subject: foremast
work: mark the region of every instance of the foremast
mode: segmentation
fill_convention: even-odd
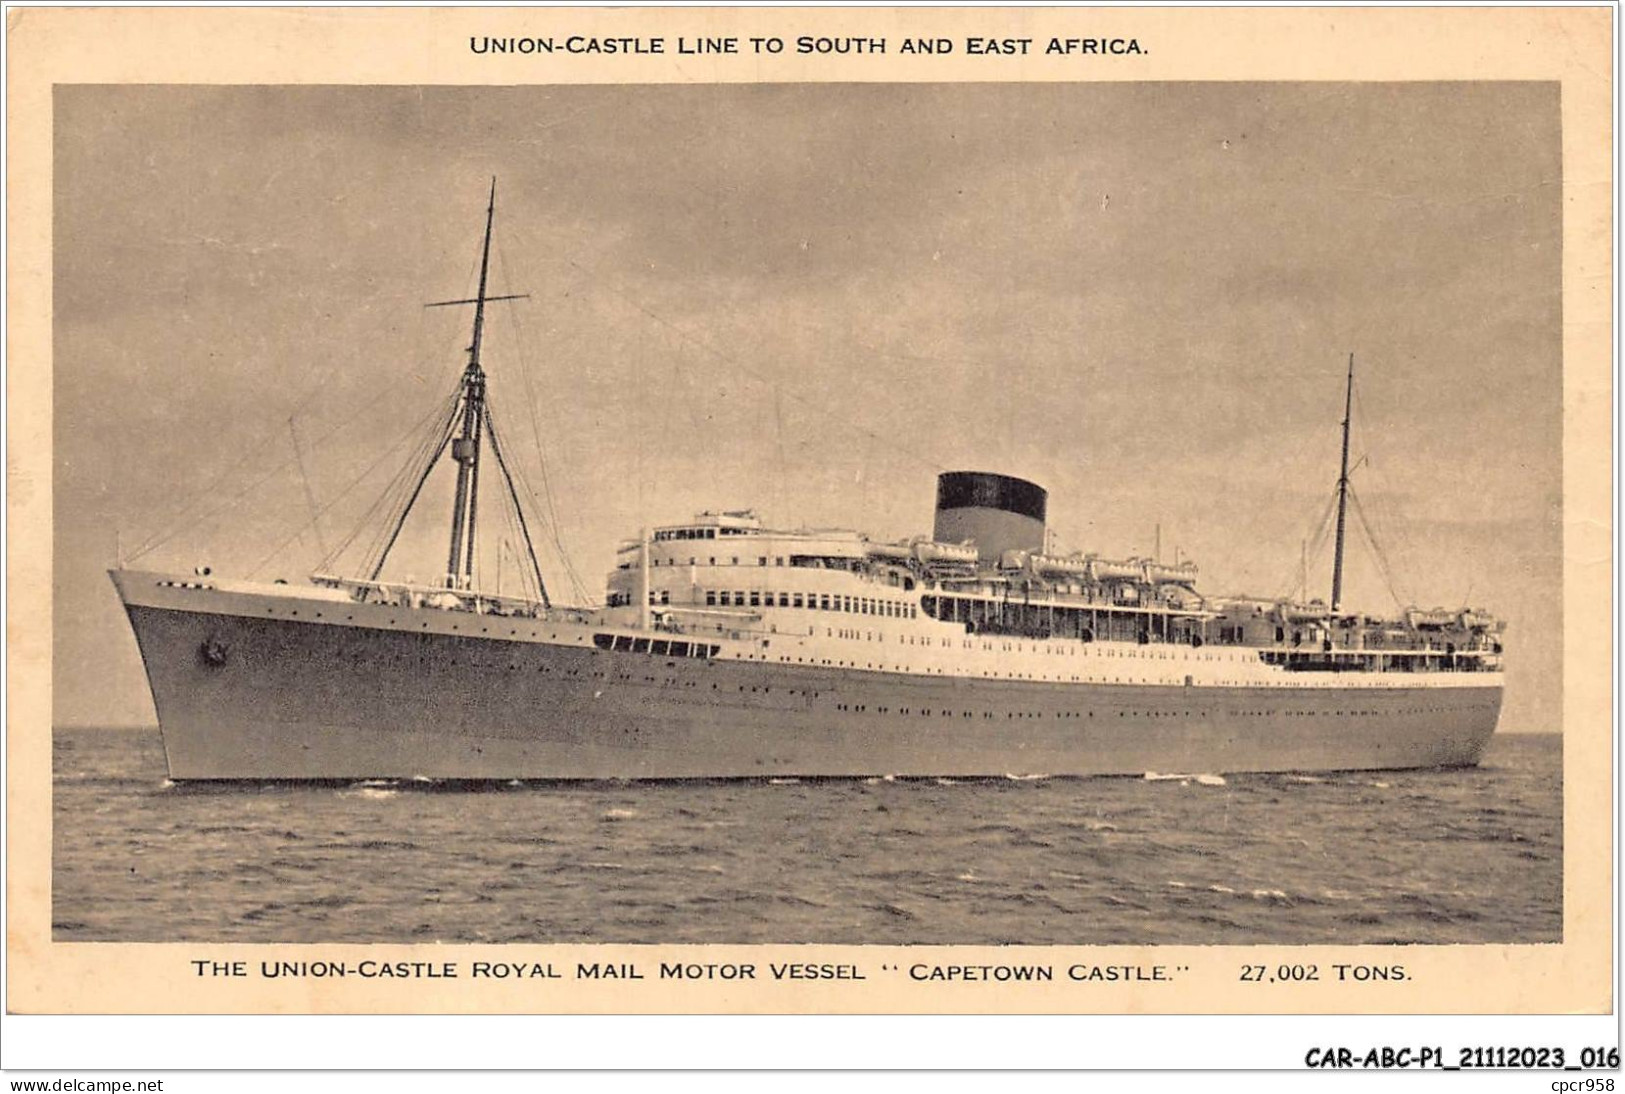
[[[487,380],[481,361],[486,304],[527,298],[528,294],[488,296],[490,254],[493,231],[496,178],[491,179],[477,290],[475,298],[434,302],[425,307],[475,306],[468,362],[462,374],[448,426],[423,467],[369,576],[376,581],[431,471],[448,445],[457,470],[444,585],[447,589],[472,589],[475,567],[481,456],[487,441],[496,460],[528,558],[537,593],[544,607],[551,605],[519,495],[500,446],[488,399]]]
[[[1338,505],[1335,535],[1334,564],[1331,598],[1331,611],[1335,614],[1341,610],[1342,584],[1347,506],[1349,487],[1350,426],[1351,421],[1354,356],[1351,352],[1349,359],[1345,403],[1345,414],[1342,424],[1341,468],[1338,483]]]
[[[495,179],[492,179],[488,206],[468,363],[462,378],[462,409],[460,434],[452,443],[452,456],[458,467],[445,583],[448,588],[466,588],[471,584],[475,552],[481,427],[483,423],[486,379],[480,360],[494,210]]]

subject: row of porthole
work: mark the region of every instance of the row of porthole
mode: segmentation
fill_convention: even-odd
[[[1136,681],[1132,679],[1125,681],[1121,678],[1113,678],[1109,683],[1118,684],[1127,683],[1131,684],[1138,683],[1144,685],[1179,686],[1179,681],[1150,681],[1143,678]],[[1030,674],[1007,674],[1000,676],[986,672],[985,677],[991,679],[1024,679],[1031,680],[1035,678]],[[1407,712],[1413,713],[1424,712],[1441,712],[1456,709],[1471,709],[1471,707],[1456,708],[1452,707],[1438,707],[1436,708],[1410,708]],[[1244,682],[1222,681],[1216,686],[1249,686]],[[1092,678],[1085,681],[1073,676],[1071,682],[1108,683],[1105,679],[1096,680]],[[855,662],[849,666],[844,662],[836,661],[833,667],[857,667]],[[1271,715],[1275,712],[1247,712],[1249,716]],[[910,671],[909,667],[903,666],[893,670],[906,673]],[[781,661],[789,662],[788,656],[781,656]],[[289,613],[295,617],[299,614],[296,609]],[[874,669],[874,664],[868,663],[865,668]],[[315,613],[315,618],[322,618],[322,612]],[[826,659],[821,662],[826,666],[832,663]],[[274,613],[274,608],[267,608],[267,613]],[[482,633],[489,633],[489,628],[482,628]],[[577,670],[570,670],[568,675],[575,675]],[[353,615],[348,615],[345,619],[353,621]],[[747,659],[753,659],[758,655],[747,655]],[[556,632],[549,637],[556,640],[557,636]],[[534,631],[530,637],[540,637]],[[390,619],[389,624],[394,625],[396,620]],[[428,625],[426,621],[421,625],[427,629]],[[539,671],[548,671],[544,665]],[[517,635],[517,630],[513,630],[510,634]],[[796,663],[801,663],[802,659],[798,657]],[[943,670],[937,669],[936,673],[941,674]],[[880,671],[884,671],[885,667],[880,665]],[[1047,680],[1047,677],[1039,677],[1043,680]],[[457,629],[454,623],[453,630]],[[1303,686],[1294,684],[1291,686]],[[1341,715],[1344,712],[1337,712]],[[457,663],[453,660],[453,664]]]
[[[1489,704],[1466,704],[1428,707],[1400,708],[1399,713],[1445,712],[1464,709],[1482,709]],[[1317,716],[1324,712],[1313,711],[1303,712],[1295,711],[1250,710],[1239,712],[1244,716],[1275,716],[1280,713],[1286,716]],[[1385,712],[1372,710],[1340,711],[1323,713],[1334,713],[1338,716],[1377,716]],[[551,671],[550,666],[540,665],[537,671],[547,673]],[[580,670],[571,669],[565,670],[567,675],[576,676]],[[608,673],[593,673],[595,677],[608,679]],[[763,693],[771,692],[771,684],[760,688]],[[521,666],[509,663],[506,667],[510,669],[517,669]],[[459,663],[457,659],[452,658],[449,663],[454,666]],[[744,691],[747,685],[739,685],[739,690]],[[753,686],[749,689],[754,692],[759,690]],[[419,663],[426,663],[420,656]],[[1121,683],[1119,679],[1113,683]]]
[[[1183,686],[1222,687],[1285,687],[1300,688],[1312,686],[1296,681],[1285,682],[1268,680],[1248,681],[1221,680],[1196,682],[1174,678],[1155,681],[1145,678],[1085,678],[1074,675],[1065,680],[1058,676],[1053,682],[1104,684],[1119,684],[1176,687]],[[984,670],[981,678],[1003,680],[1016,679],[1047,682],[1051,679],[1046,675],[1011,673],[999,674]],[[834,667],[857,667],[855,662],[807,659],[795,657],[793,663],[819,664]],[[911,666],[894,666],[891,671],[907,674],[913,672]],[[946,670],[927,668],[922,674],[944,674]],[[865,668],[886,671],[886,666],[866,663]],[[781,655],[779,659],[782,663],[792,663],[792,659],[787,655]],[[1374,682],[1355,686],[1380,687]]]
[[[1397,713],[1425,713],[1447,712],[1457,710],[1486,708],[1489,704],[1467,704],[1464,705],[1410,708],[1401,708]],[[1299,716],[1318,716],[1324,712],[1312,711],[1305,712],[1291,711],[1279,712],[1272,710],[1250,710],[1238,713],[1247,717],[1272,717],[1278,714],[1290,717]],[[1325,713],[1329,716],[1334,713],[1338,716],[1377,716],[1385,712],[1373,711],[1339,711]],[[770,693],[771,684],[759,688],[750,685],[750,692]],[[604,671],[591,674],[596,678],[608,679],[610,675]],[[518,671],[522,666],[510,663],[505,666],[509,671]],[[539,665],[537,672],[551,673],[550,666]],[[564,675],[577,676],[581,670],[567,669]],[[1165,712],[1141,712],[1147,716],[1159,716]],[[448,663],[454,667],[460,663],[453,657]],[[418,664],[432,663],[419,656]],[[645,677],[646,682],[657,682],[655,677]],[[738,685],[738,690],[743,693],[747,685]],[[621,676],[622,680],[630,680],[631,676]],[[713,690],[717,690],[718,685],[712,684]],[[671,678],[669,682],[675,683],[677,679]],[[399,660],[401,655],[396,655],[394,659]],[[790,693],[795,695],[795,690],[791,689]],[[814,697],[819,693],[810,692]],[[1122,683],[1119,679],[1113,683]],[[1173,712],[1166,712],[1170,717]],[[1207,716],[1202,711],[1201,716]]]
[[[540,632],[531,631],[528,637],[536,640],[541,637]],[[299,612],[296,608],[288,612],[289,617],[299,617]],[[267,615],[275,616],[276,610],[272,607],[266,607]],[[323,612],[314,612],[313,619],[324,619]],[[387,626],[396,626],[398,621],[391,617],[387,622]],[[352,622],[356,619],[353,614],[345,615],[345,621]],[[510,629],[510,637],[519,637],[517,629]],[[555,631],[549,635],[549,640],[557,640],[558,635]],[[454,623],[451,627],[452,632],[460,632],[458,625]],[[490,628],[481,628],[480,634],[490,634]],[[430,624],[426,621],[420,624],[421,628],[427,629]],[[578,638],[577,641],[585,641]]]
[[[1121,683],[1169,686],[1179,686],[1181,681],[1177,680],[1153,681],[1143,678],[1125,680],[1120,677],[1114,677],[1109,681],[1103,678],[1082,678],[1072,675],[1070,682],[1105,683]],[[1219,681],[1215,683],[1204,681],[1200,686],[1269,686],[1276,687],[1283,686],[1278,682],[1259,682]],[[985,679],[1016,679],[1035,680],[1033,674],[1010,674],[998,675],[991,673],[983,673]],[[910,666],[894,666],[892,671],[906,673],[911,671]],[[837,661],[832,664],[837,667],[857,667],[855,661],[849,665],[843,661]],[[866,663],[865,668],[885,671],[885,665],[876,666],[872,663]],[[780,662],[790,663],[788,655],[781,655]],[[797,656],[795,663],[813,663]],[[1049,677],[1041,675],[1036,680],[1049,681]],[[825,658],[821,663],[825,665],[832,665],[831,661]],[[1305,686],[1297,683],[1291,683],[1286,686]],[[1374,687],[1379,685],[1371,684],[1359,685],[1360,686]],[[746,659],[754,659],[756,655],[746,655]],[[940,673],[944,670],[925,670],[928,672],[934,671]],[[558,634],[554,633],[550,637],[555,640]],[[1055,682],[1062,682],[1059,676]],[[321,613],[315,613],[319,619]],[[531,637],[540,637],[534,633]]]
[[[1035,679],[1031,674],[1005,674],[1001,676],[991,673],[983,673],[986,678],[1015,679]],[[1245,682],[1221,681],[1218,686],[1246,686]],[[1123,656],[1133,657],[1150,656],[1149,654],[1143,654],[1138,651],[1124,651]],[[299,614],[298,609],[290,610],[289,615],[296,618]],[[518,633],[517,629],[510,629],[510,636],[517,637]],[[540,637],[539,632],[533,632],[528,636],[534,639]],[[267,614],[275,615],[275,608],[267,607]],[[1144,684],[1154,683],[1143,678],[1136,682]],[[557,640],[558,636],[556,632],[549,635],[550,640]],[[345,616],[346,621],[354,621],[354,614]],[[388,620],[388,625],[393,626],[398,622],[392,618]],[[323,613],[315,612],[313,618],[323,618]],[[1109,656],[1115,656],[1114,651],[1100,651]],[[1306,686],[1292,681],[1286,686]],[[481,628],[481,634],[489,634],[489,628]],[[984,648],[992,649],[991,643],[983,643]],[[835,662],[840,667],[846,667],[846,662]],[[428,622],[423,622],[420,627],[428,629]],[[1110,682],[1119,683],[1123,682],[1119,677]],[[459,630],[457,625],[453,623],[452,628],[454,632]],[[1166,658],[1167,654],[1159,652],[1158,657]],[[756,655],[747,655],[747,659],[755,659]],[[1105,683],[1105,680],[1096,681],[1092,679],[1087,682],[1096,682]],[[1374,684],[1354,685],[1357,686],[1379,686]],[[1080,682],[1078,677],[1072,677],[1073,682]],[[908,672],[908,667],[903,667],[900,671]],[[1041,676],[1040,679],[1048,680],[1048,676]],[[829,660],[823,660],[823,664],[830,664]],[[784,661],[788,661],[788,657],[780,657]],[[940,674],[944,670],[933,670]],[[1170,683],[1177,685],[1178,681],[1174,681]],[[884,640],[883,634],[878,640]],[[850,667],[856,667],[855,661]],[[873,668],[872,664],[865,667]],[[1135,683],[1133,679],[1128,683]],[[796,661],[801,662],[800,657]],[[1278,683],[1272,686],[1280,686]],[[1007,643],[1005,648],[1009,648]]]
[[[1367,710],[1325,712],[1303,711],[1248,710],[1236,713],[1244,717],[1273,717],[1279,715],[1290,717],[1317,716],[1378,716],[1386,712]],[[1447,706],[1402,708],[1388,713],[1436,713],[1488,708],[1491,703]],[[1136,712],[1139,717],[1158,717],[1191,716],[1191,711],[1146,711]],[[759,687],[749,686],[750,693],[771,693],[771,685]],[[1006,712],[1006,718],[1043,716],[1022,712]],[[845,710],[866,711],[866,705],[854,708],[846,704],[839,704],[838,709]],[[1080,717],[1076,712],[1053,712],[1053,717]],[[591,674],[596,678],[609,680],[609,674],[604,671]],[[508,671],[516,671],[522,667],[509,662],[505,667]],[[670,685],[680,683],[676,677],[669,677],[663,683]],[[579,675],[580,669],[565,670],[565,675],[574,676]],[[646,676],[644,682],[661,683],[656,677]],[[622,673],[618,678],[629,683],[633,677]],[[815,699],[819,694],[816,690],[802,693]],[[538,672],[551,672],[548,666],[538,666]],[[740,693],[746,692],[746,685],[737,685]],[[1119,710],[1119,717],[1128,717],[1128,712]],[[879,708],[878,713],[888,713],[890,708]],[[1206,717],[1207,711],[1197,711],[1197,716]],[[984,712],[983,718],[994,717],[992,712]],[[711,690],[719,690],[719,685],[713,682]],[[418,664],[425,664],[425,658],[418,657]],[[392,660],[401,661],[402,655],[395,655]],[[930,710],[922,710],[920,714],[929,716]],[[450,660],[451,665],[458,665],[456,658]],[[695,682],[687,682],[685,686],[694,687]],[[951,712],[944,711],[942,716],[951,716]],[[908,714],[909,710],[905,707],[900,713]],[[789,694],[796,694],[796,689],[789,689]],[[1094,717],[1092,710],[1085,716]]]
[[[1136,717],[1208,717],[1208,711],[1117,711],[1120,718],[1129,717],[1131,713]],[[1393,713],[1447,712],[1452,710],[1481,709],[1489,704],[1476,704],[1471,706],[1438,708],[1411,708]],[[1042,719],[1045,715],[1041,712],[1006,711],[1006,719],[1025,718]],[[1095,717],[1095,711],[1081,712],[1052,712],[1051,716],[1058,719],[1065,718]],[[837,710],[856,713],[866,711],[866,706],[841,703],[836,705]],[[1257,716],[1271,716],[1276,712],[1260,711],[1238,712],[1236,716],[1248,717]],[[1375,714],[1379,712],[1340,712],[1336,715],[1343,716],[1363,714]],[[920,716],[931,716],[931,709],[922,709],[917,712]],[[982,712],[983,719],[996,717],[996,712]],[[945,710],[940,712],[941,717],[952,717],[954,712]],[[898,713],[906,715],[910,713],[909,708],[901,708]],[[887,713],[889,708],[878,708],[876,713]],[[972,717],[974,712],[961,712],[963,717]],[[1282,712],[1290,716],[1300,712]],[[1320,712],[1307,712],[1314,715]]]

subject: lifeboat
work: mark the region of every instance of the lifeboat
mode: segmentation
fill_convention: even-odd
[[[913,542],[912,549],[914,559],[922,564],[950,564],[975,565],[979,557],[977,549],[973,544],[956,544],[925,540]]]
[[[1323,622],[1328,618],[1328,613],[1324,607],[1306,606],[1286,604],[1281,606],[1279,614],[1282,621],[1289,623],[1304,623]]]
[[[1090,571],[1091,561],[1083,557],[1058,558],[1053,556],[1033,555],[1030,562],[1036,572],[1045,575],[1087,576]]]
[[[999,568],[1007,570],[1025,569],[1032,555],[1029,551],[1018,549],[1012,549],[1002,552],[999,558]]]
[[[1133,561],[1113,561],[1101,559],[1091,559],[1092,575],[1095,579],[1139,579],[1143,577],[1143,569],[1140,563]]]
[[[1198,574],[1198,568],[1190,562],[1177,565],[1155,563],[1145,563],[1144,578],[1148,583],[1188,585],[1194,584]]]
[[[911,556],[911,550],[908,543],[892,544],[865,542],[865,552],[867,557],[901,561],[907,561]]]

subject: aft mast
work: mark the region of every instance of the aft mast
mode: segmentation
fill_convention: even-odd
[[[1354,365],[1354,356],[1351,352],[1349,357],[1344,418],[1342,422],[1342,440],[1341,469],[1338,484],[1338,506],[1335,539],[1333,579],[1331,597],[1331,610],[1334,614],[1341,611],[1342,580],[1345,540],[1345,532],[1349,477],[1350,430]]]

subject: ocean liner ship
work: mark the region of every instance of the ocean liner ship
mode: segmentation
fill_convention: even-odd
[[[1414,768],[1476,763],[1496,726],[1502,695],[1502,623],[1482,611],[1409,610],[1385,620],[1342,607],[1353,360],[1345,409],[1331,600],[1219,598],[1198,591],[1194,564],[1055,553],[1047,546],[1045,489],[1019,478],[974,470],[940,474],[931,536],[879,543],[853,531],[769,528],[752,511],[708,512],[622,544],[603,607],[557,607],[549,596],[490,409],[481,351],[487,304],[511,298],[486,295],[495,191],[492,186],[476,297],[447,303],[474,307],[467,366],[381,549],[364,577],[313,576],[305,586],[117,568],[111,574],[139,644],[159,719],[169,775],[176,780],[413,778],[465,780],[915,775],[926,776],[1072,775]],[[384,579],[384,564],[430,472],[448,453],[457,470],[446,575],[429,586]],[[531,596],[482,593],[473,580],[481,468],[490,461],[524,542]]]

